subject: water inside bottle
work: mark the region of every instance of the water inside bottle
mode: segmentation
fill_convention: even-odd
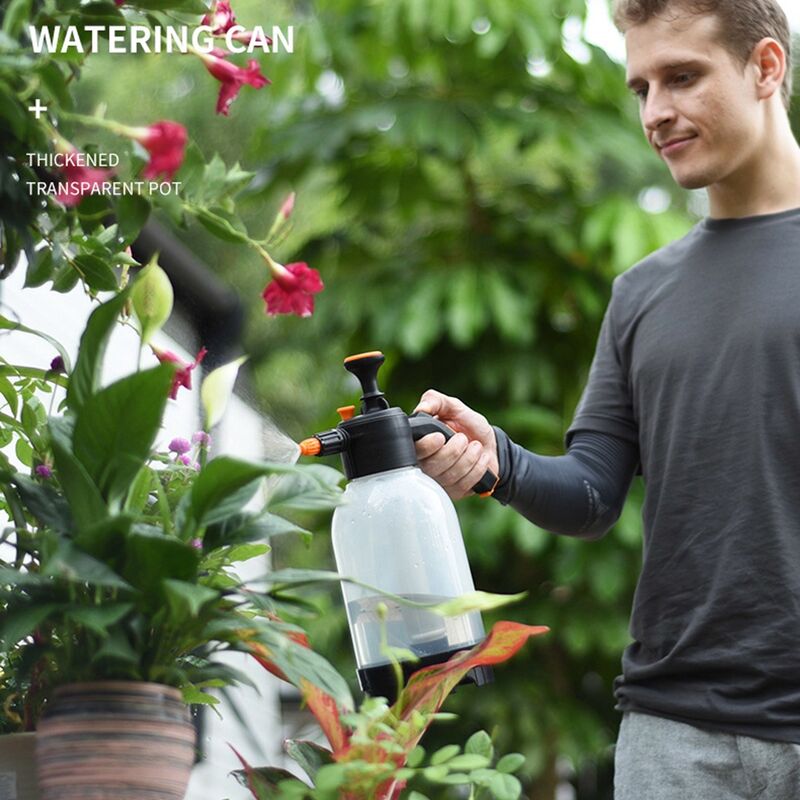
[[[352,601],[348,604],[348,616],[350,620],[357,660],[360,666],[386,662],[388,657],[381,652],[381,631],[384,626],[389,647],[405,648],[421,658],[446,651],[456,646],[474,643],[483,637],[483,631],[480,616],[477,611],[453,617],[443,617],[421,608],[404,605],[381,594]],[[424,594],[402,595],[412,602],[436,604],[453,598]],[[381,602],[387,608],[385,618],[378,614],[378,606]]]

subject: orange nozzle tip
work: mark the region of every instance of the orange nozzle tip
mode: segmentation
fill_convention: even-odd
[[[337,408],[337,412],[339,415],[342,421],[346,421],[352,419],[354,415],[355,411],[355,406],[350,405]]]
[[[346,363],[368,357],[378,356],[382,356],[384,354],[380,351],[369,351],[362,353],[356,354],[349,356],[344,359],[344,363]]]
[[[321,443],[319,439],[315,437],[311,437],[306,439],[299,443],[300,453],[304,456],[313,456],[318,455],[321,451]]]

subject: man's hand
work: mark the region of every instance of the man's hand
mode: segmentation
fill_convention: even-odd
[[[415,411],[422,411],[437,417],[457,433],[446,443],[443,435],[439,433],[428,434],[416,442],[416,450],[421,469],[443,487],[452,500],[457,500],[471,493],[473,488],[488,469],[498,475],[498,457],[495,433],[485,417],[472,410],[459,400],[429,389],[423,395]]]

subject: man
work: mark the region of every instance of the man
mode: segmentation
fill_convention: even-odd
[[[589,538],[600,536],[616,521],[637,466],[645,481],[643,564],[630,623],[633,642],[626,650],[615,693],[623,718],[614,764],[616,800],[793,800],[800,797],[800,280],[800,151],[786,113],[791,92],[790,39],[787,21],[776,0],[616,0],[615,20],[626,39],[628,84],[639,100],[644,133],[677,182],[685,188],[707,187],[711,213],[685,237],[656,252],[616,279],[586,387],[567,435],[567,455],[550,459],[527,452],[458,400],[431,390],[424,394],[418,408],[436,415],[459,432],[446,445],[437,433],[417,443],[422,467],[456,499],[467,494],[488,466],[502,477],[494,495],[549,530]]]

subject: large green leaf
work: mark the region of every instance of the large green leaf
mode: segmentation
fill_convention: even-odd
[[[67,540],[61,540],[52,554],[48,555],[41,568],[41,574],[45,577],[50,576],[73,583],[107,587],[119,589],[130,589],[130,585],[125,580],[106,564],[79,550]]]
[[[41,484],[17,472],[14,477],[14,483],[29,512],[33,515],[40,524],[62,533],[70,530],[72,526],[72,520],[68,504],[62,495],[52,486]]]
[[[141,603],[150,608],[156,608],[163,604],[165,591],[164,582],[169,579],[190,582],[196,577],[199,555],[194,548],[172,537],[164,535],[156,529],[146,529],[138,525],[125,540],[125,561],[122,574],[140,593]]]
[[[15,607],[6,611],[0,623],[0,642],[6,648],[10,649],[14,645],[31,634],[52,614],[60,607],[55,603],[41,603]]]
[[[48,423],[55,463],[59,481],[67,499],[74,522],[78,527],[91,526],[108,515],[107,507],[98,488],[83,465],[72,452],[72,420],[65,418],[51,418]]]
[[[148,458],[160,426],[174,370],[172,364],[164,364],[149,370],[133,374],[87,398],[77,417],[74,435],[74,452],[100,490],[103,496],[112,508],[117,506],[127,493],[132,483]]]
[[[193,484],[191,495],[190,515],[195,524],[199,526],[220,522],[233,514],[241,511],[258,490],[258,479],[275,472],[284,472],[295,469],[284,465],[252,462],[221,455],[209,462],[203,469]]]
[[[128,298],[129,288],[126,288],[94,310],[90,316],[80,342],[79,353],[74,370],[71,375],[67,395],[67,404],[74,411],[79,410],[87,400],[96,390],[99,385],[103,359],[110,335]]]

